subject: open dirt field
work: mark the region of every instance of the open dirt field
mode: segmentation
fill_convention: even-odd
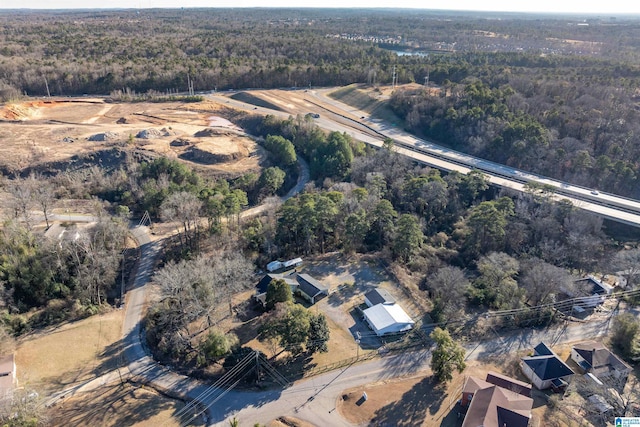
[[[177,103],[111,103],[102,99],[76,98],[72,99],[36,100],[0,105],[0,167],[8,172],[17,171],[40,164],[64,163],[78,157],[118,146],[134,147],[173,158],[180,158],[211,170],[224,173],[240,173],[259,169],[259,163],[264,154],[254,141],[241,130],[220,116],[223,107],[213,102],[202,102],[189,104]]]

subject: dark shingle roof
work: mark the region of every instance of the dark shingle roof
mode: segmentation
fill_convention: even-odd
[[[534,346],[534,355],[536,356],[549,355],[555,355],[555,354],[544,342],[540,342],[535,348]]]
[[[328,294],[328,288],[320,283],[320,282],[307,274],[297,274],[297,281],[299,285],[299,290],[303,292],[310,297],[314,297],[320,294]]]
[[[376,305],[381,303],[384,304],[392,304],[396,302],[394,298],[385,290],[376,288],[370,291],[365,294],[365,298],[372,304],[370,305]]]
[[[605,372],[611,369],[624,371],[632,368],[601,343],[596,341],[585,341],[572,346],[575,350],[590,366],[595,371]]]
[[[524,396],[530,397],[532,388],[531,384],[525,383],[503,375],[490,371],[487,375],[486,380],[487,382],[498,386]]]
[[[549,380],[564,377],[574,373],[567,365],[554,354],[552,355],[543,355],[523,358],[522,361],[530,367],[536,375],[542,380]]]
[[[291,286],[298,286],[293,277],[294,276],[288,275],[271,273],[265,275],[258,283],[256,286],[256,295],[260,295],[266,293],[269,285],[273,280],[283,279],[288,284]]]

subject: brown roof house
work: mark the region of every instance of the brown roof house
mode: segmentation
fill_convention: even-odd
[[[530,420],[533,400],[530,396],[531,390],[531,385],[516,380],[496,373],[489,372],[485,381],[472,376],[466,378],[461,401],[461,406],[468,407],[462,427],[527,427]]]
[[[561,391],[566,388],[571,377],[574,373],[547,345],[541,342],[534,349],[534,355],[529,357],[525,357],[521,359],[521,367],[525,375],[533,384],[537,388],[541,390],[551,388],[555,391]]]
[[[601,380],[609,378],[613,379],[618,382],[623,386],[626,382],[628,375],[632,370],[631,367],[601,343],[596,341],[584,341],[573,346],[571,352],[571,359],[575,361],[586,373],[590,373]]]
[[[15,359],[13,354],[9,355],[0,356],[0,399],[6,398],[11,396],[14,390],[17,385],[16,370]]]

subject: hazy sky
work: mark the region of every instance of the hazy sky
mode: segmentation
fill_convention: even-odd
[[[572,12],[576,13],[621,14],[627,13],[640,14],[640,3],[636,0],[596,0],[592,1],[562,0],[442,0],[438,1],[428,0],[407,0],[403,2],[384,0],[324,0],[320,1],[266,0],[123,0],[0,0],[0,8],[28,8],[51,9],[84,8],[147,8],[212,7],[365,7],[390,7],[461,10],[507,11],[522,12]]]

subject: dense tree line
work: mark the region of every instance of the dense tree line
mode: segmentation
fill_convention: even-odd
[[[625,78],[613,76],[605,66],[599,65],[596,71],[604,81],[590,82],[585,68],[569,71],[569,76],[559,76],[562,71],[568,72],[559,60],[557,70],[550,64],[541,69],[523,71],[505,63],[500,72],[500,76],[474,73],[455,82],[447,81],[437,94],[423,90],[396,91],[391,103],[393,110],[406,120],[406,126],[411,130],[460,150],[505,164],[529,170],[578,184],[600,188],[616,193],[637,197],[639,166],[635,160],[638,156],[639,114],[635,107],[634,84],[624,90]],[[499,70],[489,64],[487,71],[493,68]]]
[[[86,230],[69,230],[69,234],[76,238],[54,241],[33,232],[17,222],[5,225],[0,232],[0,290],[2,298],[0,306],[5,306],[9,312],[16,313],[25,312],[32,308],[43,308],[53,299],[77,301],[84,307],[98,307],[102,304],[121,296],[114,291],[120,289],[117,281],[122,252],[125,242],[127,225],[122,219],[112,218],[102,213],[95,225]]]
[[[595,55],[615,62],[616,72],[628,78],[637,78],[637,67],[628,65],[636,58],[640,27],[636,21],[627,19],[610,22],[591,19],[588,26],[575,24],[582,21],[574,17],[510,16],[506,19],[487,19],[487,15],[451,14],[430,11],[274,9],[266,11],[262,9],[185,9],[177,10],[46,12],[3,12],[0,17],[0,98],[9,98],[25,92],[31,95],[79,95],[84,93],[107,94],[128,89],[140,93],[186,91],[190,80],[196,91],[235,88],[345,85],[355,83],[391,82],[393,65],[397,63],[399,82],[422,81],[430,69],[423,57],[398,56],[391,51],[378,47],[464,52],[530,52],[550,54]],[[439,82],[443,68],[448,68],[448,78],[455,82],[465,67],[453,64],[433,70],[432,77]],[[531,60],[511,62],[513,67],[529,67]],[[544,59],[537,62],[554,62],[556,59]]]
[[[395,152],[390,141],[381,150],[355,159],[351,166],[351,181],[334,184],[325,190],[312,188],[286,201],[277,211],[275,223],[269,224],[269,218],[257,219],[250,224],[250,229],[270,230],[254,249],[279,253],[283,256],[324,252],[336,250],[363,252],[380,251],[383,257],[424,275],[423,285],[433,304],[432,317],[439,322],[460,317],[468,305],[478,305],[493,309],[521,308],[554,302],[571,292],[576,275],[596,270],[610,254],[600,218],[574,208],[569,202],[553,202],[548,194],[533,188],[523,194],[494,197],[485,177],[477,171],[464,175],[453,173],[442,175],[434,169],[417,167]],[[614,257],[622,268],[633,264],[634,251],[626,251]],[[540,313],[536,321],[544,321],[549,313]],[[629,270],[631,283],[635,280],[635,270]]]

